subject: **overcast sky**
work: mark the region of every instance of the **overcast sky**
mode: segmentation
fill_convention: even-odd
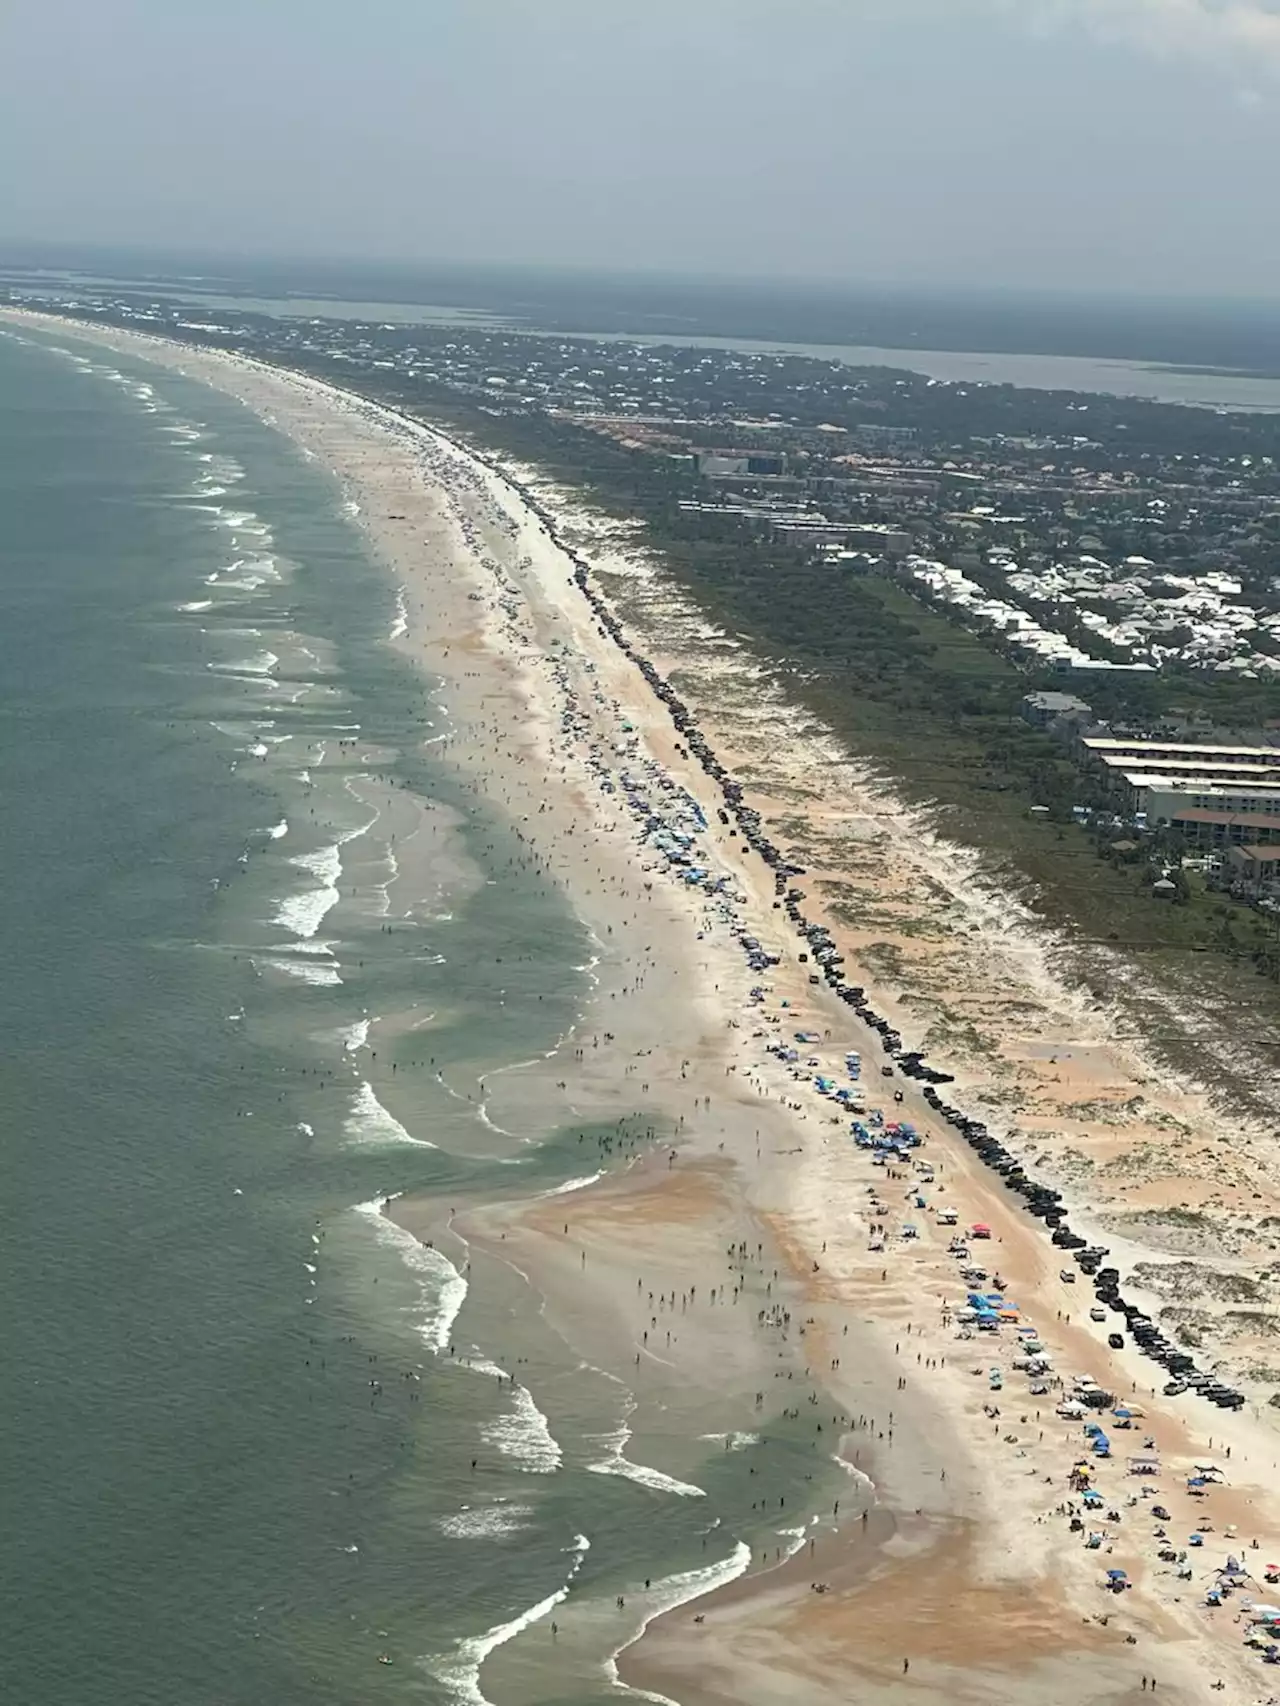
[[[10,0],[0,10],[0,241],[42,239],[300,255],[513,261],[960,285],[1273,295],[1280,280],[1280,0],[205,0]]]

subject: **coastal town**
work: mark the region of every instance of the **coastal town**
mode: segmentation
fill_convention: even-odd
[[[1275,838],[1280,819],[1280,727],[1273,696],[1280,659],[1280,424],[1275,417],[932,380],[893,369],[857,369],[813,355],[542,335],[523,329],[294,317],[147,293],[43,287],[38,298],[92,319],[255,354],[348,385],[400,409],[429,411],[519,462],[554,465],[604,507],[637,548],[653,548],[717,620],[708,647],[723,653],[735,631],[772,655],[819,714],[913,798],[938,804],[958,834],[1024,873],[1034,906],[1084,941],[1120,940],[1208,955],[1249,1001],[1280,986]],[[1066,851],[1087,846],[1096,866],[1087,885]],[[32,300],[31,289],[9,283],[9,301]],[[1152,905],[1134,914],[1133,883]]]

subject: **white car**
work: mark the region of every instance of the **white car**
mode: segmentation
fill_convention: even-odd
[[[1105,1322],[1107,1318],[1107,1312],[1105,1308],[1101,1306],[1094,1306],[1090,1311],[1090,1319],[1095,1322]]]

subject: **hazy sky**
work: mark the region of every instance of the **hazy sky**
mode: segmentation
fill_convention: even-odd
[[[540,262],[960,284],[1280,295],[1280,0],[203,0],[11,0],[0,8],[0,240],[47,239],[294,254]]]

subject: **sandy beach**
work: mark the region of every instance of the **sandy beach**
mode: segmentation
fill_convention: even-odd
[[[820,983],[779,905],[774,873],[747,845],[659,699],[582,594],[561,541],[573,541],[630,637],[671,681],[801,877],[807,915],[824,923],[877,1011],[956,1075],[955,1097],[1062,1188],[1078,1229],[1105,1244],[1153,1316],[1171,1306],[1237,1370],[1265,1365],[1277,1197],[1270,1131],[1232,1120],[1200,1084],[1173,1081],[1149,1059],[1116,990],[1089,992],[996,884],[797,712],[733,641],[714,633],[638,548],[529,469],[501,470],[445,437],[327,386],[238,358],[95,328],[74,331],[237,396],[335,474],[401,598],[393,644],[424,671],[424,737],[519,832],[522,856],[567,893],[592,943],[593,997],[551,1056],[452,1090],[474,1101],[478,1125],[510,1147],[571,1121],[601,1132],[562,1191],[500,1202],[397,1199],[395,1221],[445,1250],[479,1287],[506,1265],[537,1289],[550,1331],[637,1394],[628,1427],[652,1461],[630,1456],[626,1437],[602,1447],[599,1473],[632,1475],[670,1498],[699,1496],[685,1479],[710,1435],[760,1454],[760,1520],[777,1538],[745,1549],[718,1537],[705,1576],[664,1600],[637,1582],[618,1608],[567,1599],[530,1631],[546,1674],[550,1616],[574,1653],[602,1632],[622,1683],[693,1706],[919,1698],[1056,1701],[1268,1699],[1267,1671],[1242,1644],[1241,1604],[1269,1598],[1263,1567],[1280,1556],[1280,1445],[1266,1401],[1280,1381],[1254,1374],[1240,1414],[1159,1396],[1158,1370],[1089,1317],[1089,1285],[1061,1278],[1062,1254],[904,1077],[882,1078],[878,1039]],[[980,1224],[993,1235],[973,1248],[1040,1341],[1053,1376],[1032,1394],[1013,1326],[979,1339],[960,1325],[967,1286],[950,1247],[958,1229]],[[816,1079],[849,1082],[852,1050],[867,1111],[916,1126],[921,1168],[878,1165]],[[1081,1371],[1136,1411],[1103,1461],[1059,1404]],[[448,820],[402,802],[405,881],[423,888],[451,853]],[[810,1453],[823,1504],[776,1511],[766,1451]],[[509,1641],[484,1666],[489,1700],[531,1699],[524,1638]],[[1252,1580],[1216,1610],[1205,1595],[1230,1552]],[[1189,1580],[1159,1551],[1186,1552],[1192,1531],[1206,1536]],[[412,1022],[394,1013],[372,1023],[369,1047]],[[1187,1487],[1196,1465],[1212,1463],[1211,1486]],[[1133,1474],[1130,1459],[1149,1453],[1159,1472]],[[1124,1570],[1129,1586],[1108,1593],[1106,1570]],[[753,970],[750,941],[778,958]],[[525,497],[556,518],[554,537]]]

